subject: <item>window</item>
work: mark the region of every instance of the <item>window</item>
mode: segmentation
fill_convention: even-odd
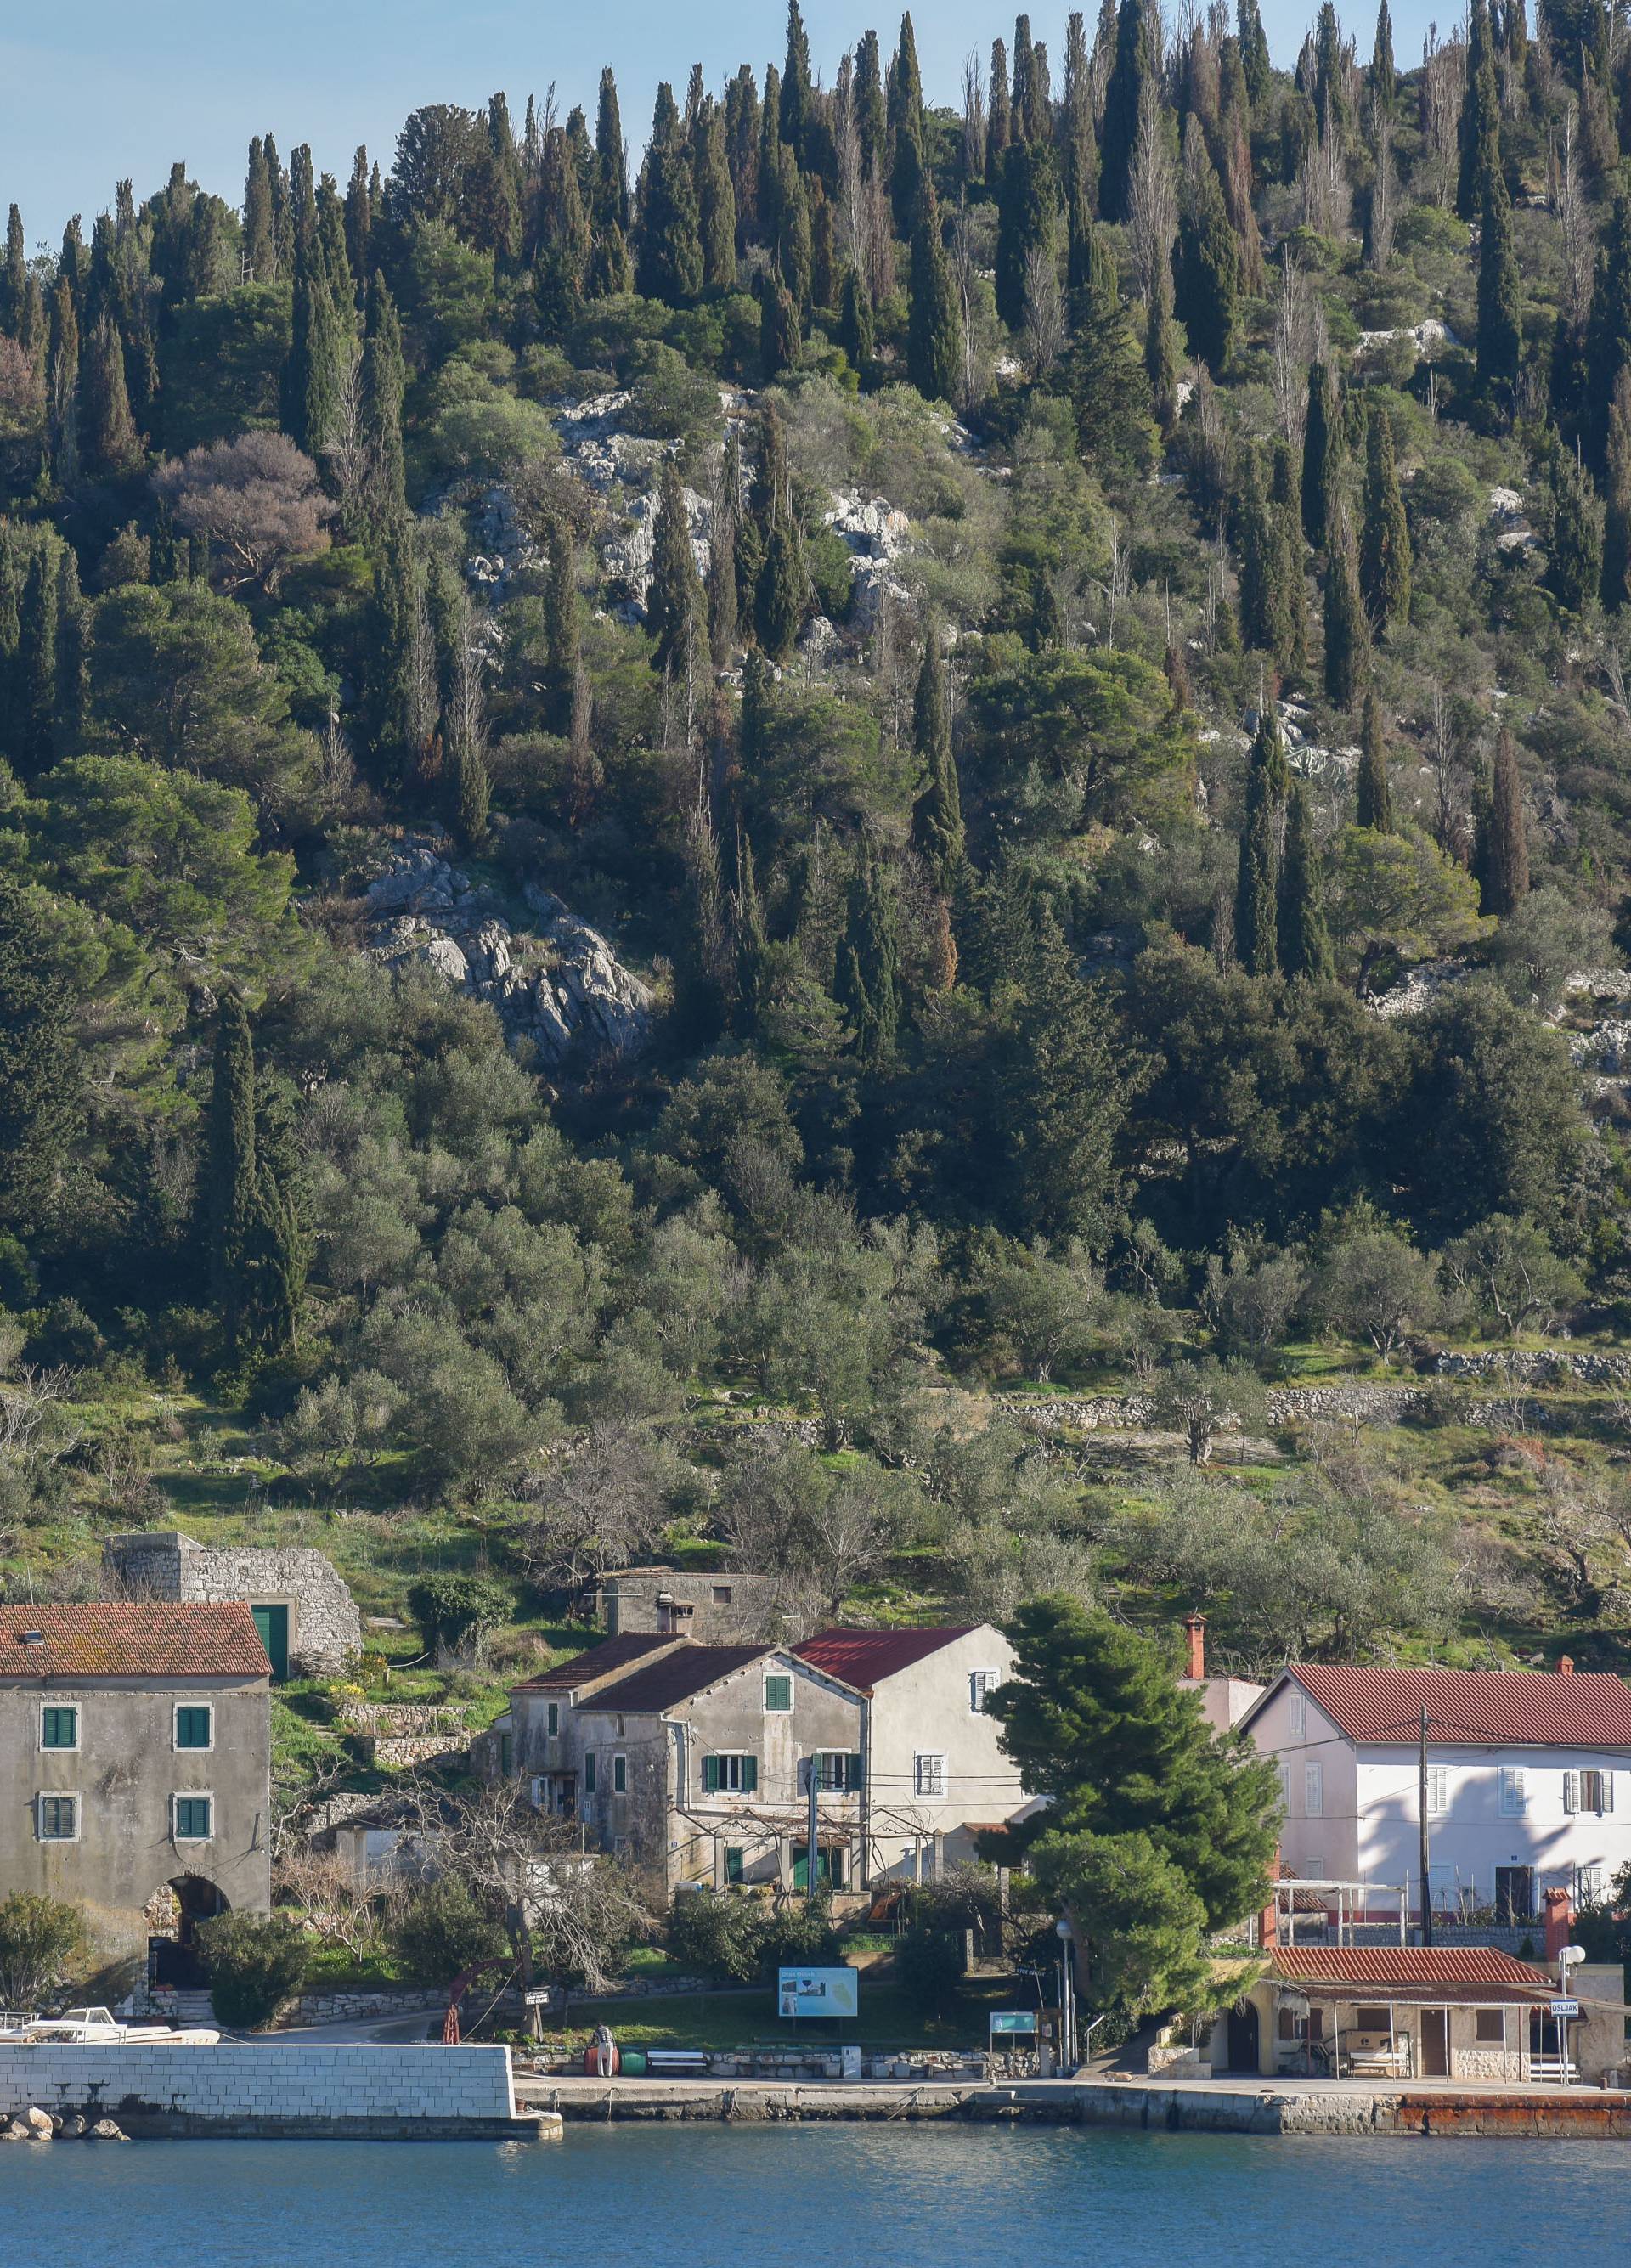
[[[1304,1768],[1304,1815],[1309,1818],[1323,1817],[1323,1766],[1317,1763],[1308,1763]]]
[[[1595,1867],[1583,1867],[1574,1869],[1573,1902],[1576,1906],[1598,1906],[1605,1904],[1606,1893],[1605,1875],[1602,1868]]]
[[[1453,1914],[1458,1910],[1461,1902],[1456,1867],[1447,1861],[1443,1864],[1430,1863],[1428,1870],[1430,1904],[1434,1913],[1441,1915]]]
[[[863,1758],[859,1753],[838,1752],[820,1752],[812,1759],[818,1793],[859,1793],[863,1784]]]
[[[1442,1815],[1449,1808],[1449,1774],[1446,1767],[1429,1767],[1426,1776],[1428,1809],[1429,1815]]]
[[[1306,1731],[1306,1698],[1301,1691],[1293,1690],[1288,1697],[1288,1712],[1289,1729],[1294,1736],[1303,1737]]]
[[[627,1793],[626,1756],[617,1753],[613,1758],[613,1792],[619,1794]]]
[[[508,1731],[499,1734],[499,1756],[500,1776],[506,1778],[513,1775],[513,1734]]]
[[[727,1846],[724,1852],[725,1878],[727,1884],[740,1884],[744,1879],[745,1853],[742,1846]]]
[[[1391,2036],[1391,2012],[1387,2007],[1372,2005],[1355,2007],[1353,2029],[1362,2035]]]
[[[77,1840],[79,1833],[79,1798],[72,1794],[41,1794],[38,1800],[38,1835],[41,1841]]]
[[[1000,1673],[993,1669],[978,1669],[970,1674],[970,1705],[971,1713],[984,1713],[988,1697],[1001,1681]]]
[[[177,1705],[174,1714],[174,1746],[177,1750],[209,1750],[212,1746],[212,1707],[208,1705]]]
[[[728,1585],[713,1585],[712,1588],[712,1602],[717,1606],[727,1606],[731,1604],[733,1596],[732,1587]]]
[[[1502,1816],[1522,1817],[1528,1814],[1528,1796],[1524,1768],[1519,1767],[1502,1767],[1499,1773],[1499,1812]]]
[[[212,1798],[208,1794],[176,1795],[173,1800],[174,1840],[209,1840],[212,1834]]]
[[[1567,1813],[1600,1815],[1613,1810],[1613,1772],[1592,1769],[1564,1773],[1564,1808]]]
[[[705,1793],[754,1793],[757,1786],[757,1757],[742,1752],[705,1755],[703,1759],[703,1782]]]
[[[1505,2011],[1502,2007],[1478,2008],[1475,2012],[1475,2039],[1480,2044],[1505,2046]]]
[[[947,1794],[946,1760],[943,1754],[919,1754],[914,1758],[914,1793],[920,1798],[942,1798]]]
[[[1278,1766],[1280,1798],[1282,1811],[1288,1813],[1290,1806],[1290,1765],[1283,1761]]]
[[[586,1793],[592,1794],[595,1792],[597,1784],[596,1767],[596,1756],[594,1751],[587,1751],[584,1757],[584,1787]]]
[[[548,1738],[556,1738],[559,1734],[559,1710],[557,1703],[551,1701],[547,1705],[546,1730]]]
[[[790,1675],[766,1675],[764,1682],[764,1708],[767,1713],[790,1713],[793,1708],[793,1680]]]
[[[78,1711],[77,1707],[58,1705],[41,1708],[41,1749],[48,1750],[77,1750]]]
[[[1534,1916],[1534,1870],[1527,1866],[1496,1867],[1494,1871],[1496,1921],[1499,1926],[1509,1926],[1530,1921]]]

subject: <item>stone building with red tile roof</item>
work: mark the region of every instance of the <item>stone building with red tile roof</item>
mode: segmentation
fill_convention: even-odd
[[[18,1890],[48,1895],[82,1907],[100,1953],[127,1966],[134,1982],[156,1938],[160,1964],[186,1982],[195,1925],[227,1907],[264,1911],[269,1904],[269,1662],[248,1603],[100,1602],[0,1608],[0,1897]]]

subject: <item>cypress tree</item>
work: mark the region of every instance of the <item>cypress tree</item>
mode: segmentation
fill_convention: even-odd
[[[1075,272],[1074,249],[1084,238],[1096,209],[1098,163],[1091,68],[1082,14],[1078,10],[1067,17],[1066,64],[1061,127],[1062,181],[1068,243],[1073,249],[1073,270],[1068,279],[1073,289],[1084,280],[1085,269]]]
[[[1250,758],[1244,824],[1241,836],[1235,913],[1235,946],[1239,963],[1252,976],[1267,976],[1280,973],[1279,932],[1281,861],[1290,777],[1273,703],[1266,700]]]
[[[1283,666],[1293,674],[1300,674],[1307,663],[1307,595],[1304,566],[1304,534],[1302,522],[1301,486],[1297,460],[1289,442],[1281,438],[1275,445],[1270,494],[1271,513],[1278,527],[1285,571],[1281,586],[1286,645],[1282,658]]]
[[[79,331],[74,289],[65,277],[58,281],[53,293],[48,365],[47,432],[49,468],[59,485],[69,486],[77,477],[79,460],[78,426]]]
[[[1343,463],[1341,410],[1329,370],[1323,362],[1316,362],[1310,367],[1301,487],[1302,524],[1309,543],[1317,551],[1327,543],[1331,521],[1339,501]]]
[[[1514,407],[1522,347],[1521,291],[1509,198],[1498,166],[1492,166],[1484,181],[1477,293],[1476,374],[1480,392],[1497,412],[1509,416]]]
[[[1600,591],[1603,568],[1603,512],[1588,475],[1574,455],[1560,446],[1554,451],[1551,478],[1551,525],[1546,581],[1561,606],[1571,612],[1580,612]]]
[[[594,188],[592,217],[597,232],[615,232],[626,238],[629,218],[625,144],[621,127],[619,100],[613,70],[608,66],[601,73],[594,148]]]
[[[801,319],[811,305],[813,258],[809,202],[793,152],[785,144],[779,144],[772,166],[762,170],[762,180],[767,173],[774,181],[774,226],[771,233],[771,254]]]
[[[1514,740],[1504,726],[1498,735],[1485,824],[1477,855],[1483,913],[1504,918],[1513,913],[1530,890],[1530,872],[1520,777]]]
[[[1174,289],[1170,259],[1157,259],[1147,311],[1144,346],[1144,367],[1155,414],[1164,435],[1170,432],[1177,418],[1177,357],[1174,325]]]
[[[19,610],[12,735],[18,767],[25,777],[33,778],[48,768],[55,755],[56,707],[58,689],[57,650],[59,583],[51,537],[42,539],[31,552]]]
[[[680,135],[678,115],[670,87],[665,83],[659,88],[651,140],[643,173],[636,284],[642,295],[677,306],[693,299],[703,287],[703,258],[695,184],[690,162]]]
[[[1370,73],[1370,90],[1375,101],[1382,111],[1391,111],[1397,92],[1397,78],[1391,17],[1387,0],[1380,0],[1377,15]]]
[[[1065,369],[1082,454],[1090,460],[1103,453],[1139,454],[1149,441],[1149,390],[1136,341],[1121,298],[1114,259],[1103,228],[1092,225],[1087,249],[1088,280],[1071,298],[1073,339]]]
[[[255,1071],[248,1020],[240,998],[228,991],[220,1001],[214,1050],[204,1189],[207,1248],[212,1300],[234,1353],[244,1338],[251,1300],[250,1277],[258,1228]]]
[[[1334,958],[1325,910],[1321,862],[1314,832],[1310,801],[1305,786],[1299,781],[1292,786],[1286,839],[1280,929],[1283,969],[1288,977],[1328,982],[1334,975]]]
[[[400,325],[394,303],[382,275],[376,272],[368,291],[364,345],[359,374],[358,428],[364,459],[361,483],[361,517],[365,528],[376,541],[407,512],[402,419],[405,371]]]
[[[911,841],[939,891],[949,894],[963,869],[965,853],[965,836],[957,771],[952,745],[948,692],[937,622],[931,616],[925,624],[923,657],[915,691],[913,711],[913,748],[923,769],[923,784],[911,808]]]
[[[1029,15],[1020,14],[1015,19],[1011,80],[1011,133],[1013,144],[1027,144],[1036,139],[1034,114],[1036,102],[1035,61]]]
[[[734,289],[737,272],[736,235],[737,211],[726,149],[724,117],[717,104],[708,104],[697,167],[697,185],[705,289],[726,292]]]
[[[1356,824],[1361,828],[1379,833],[1393,832],[1393,817],[1386,751],[1379,702],[1374,687],[1367,688],[1362,711],[1361,761],[1356,781]]]
[[[838,954],[837,998],[850,1020],[859,1062],[868,1074],[888,1070],[896,1057],[902,1003],[899,968],[898,910],[894,880],[876,851],[868,849],[850,887],[847,924]]]
[[[1491,174],[1499,172],[1499,96],[1495,80],[1493,44],[1487,0],[1471,0],[1465,86],[1458,128],[1459,156],[1456,210],[1460,218],[1469,222],[1479,217]]]
[[[999,224],[996,253],[996,293],[999,315],[1011,329],[1021,329],[1026,321],[1030,265],[1033,254],[1050,261],[1053,258],[1057,190],[1052,151],[1045,143],[1033,144],[1015,138],[1007,152],[999,186]]]
[[[251,140],[246,183],[243,220],[246,262],[250,280],[259,283],[270,282],[276,271],[275,220],[271,181],[264,142],[258,136]]]
[[[1359,568],[1361,585],[1373,635],[1381,639],[1394,624],[1408,619],[1411,580],[1411,549],[1409,531],[1399,482],[1391,421],[1384,409],[1372,404],[1367,423],[1367,456]]]
[[[735,850],[736,885],[728,903],[735,979],[736,1028],[746,1036],[757,1028],[768,988],[770,944],[762,901],[758,890],[751,846],[745,837],[739,835]]]
[[[812,306],[824,312],[836,309],[838,304],[839,269],[836,219],[833,208],[819,176],[812,176],[808,200],[811,254],[810,295]]]
[[[1281,585],[1284,570],[1283,549],[1278,540],[1278,529],[1265,495],[1258,454],[1254,447],[1247,451],[1244,482],[1238,516],[1240,562],[1238,600],[1241,638],[1244,645],[1280,658],[1287,637]]]
[[[82,1056],[72,1026],[72,990],[41,910],[45,893],[33,893],[11,874],[0,874],[0,1219],[26,1233],[36,1232],[78,1136]]]
[[[655,641],[652,666],[680,679],[707,648],[704,595],[692,554],[686,504],[676,460],[670,458],[664,462],[654,530],[652,573],[646,598],[647,625]]]
[[[890,70],[888,112],[891,156],[890,195],[897,235],[910,242],[917,227],[919,203],[926,174],[922,85],[911,14],[903,16],[897,53]]]
[[[875,340],[872,308],[869,295],[852,265],[845,267],[840,296],[838,342],[854,372],[864,378],[875,357]]]
[[[1606,500],[1601,589],[1604,606],[1613,609],[1625,606],[1631,598],[1631,372],[1621,371],[1616,387],[1608,423]]]
[[[319,458],[331,445],[340,410],[342,336],[321,240],[314,231],[305,233],[297,227],[294,252],[293,306],[290,350],[284,367],[280,404],[282,427],[306,454]]]
[[[92,472],[115,477],[128,471],[140,461],[141,446],[127,389],[123,342],[117,325],[110,313],[104,312],[92,327],[81,369],[80,431],[85,460]]]
[[[544,719],[549,730],[565,738],[571,730],[573,702],[582,660],[572,541],[570,526],[558,516],[550,522],[546,536],[549,563],[543,599],[544,666],[542,687]]]
[[[1000,37],[993,42],[990,63],[985,158],[985,180],[993,185],[1001,180],[1002,165],[1013,137],[1007,47]]]
[[[592,288],[589,280],[596,249],[582,192],[579,164],[566,130],[551,126],[543,136],[538,167],[536,243],[533,261],[535,294],[542,326],[553,335],[563,335],[578,316],[586,291],[601,297],[626,281],[626,260],[620,234],[601,239],[603,271]]]
[[[804,159],[811,114],[812,84],[808,40],[797,0],[788,0],[786,61],[779,89],[779,136],[801,161]]]
[[[160,497],[155,508],[153,527],[150,545],[150,574],[152,584],[157,587],[185,578],[182,546],[178,541],[173,516],[167,501]]]
[[[353,168],[348,183],[343,210],[344,235],[348,268],[359,292],[364,290],[371,272],[370,257],[373,210],[369,164],[366,148],[360,144],[354,152]]]
[[[867,31],[857,44],[853,98],[863,174],[872,180],[882,178],[888,151],[888,111],[882,76],[880,45],[875,31]]]
[[[1221,369],[1231,351],[1237,328],[1241,279],[1240,245],[1225,208],[1221,184],[1203,146],[1199,150],[1197,168],[1186,171],[1178,236],[1177,311],[1185,322],[1191,348],[1216,372]]]
[[[1354,542],[1345,510],[1339,510],[1332,527],[1327,553],[1325,593],[1325,681],[1327,696],[1340,709],[1351,708],[1360,693],[1367,674],[1369,642]]]
[[[1100,155],[1099,210],[1107,220],[1122,221],[1128,218],[1133,160],[1137,141],[1144,85],[1157,70],[1152,28],[1146,17],[1149,0],[1120,0],[1117,18],[1116,51],[1107,85]]]
[[[1322,0],[1317,20],[1315,38],[1315,77],[1313,92],[1316,114],[1322,136],[1328,132],[1344,133],[1350,123],[1347,93],[1347,62],[1333,0]]]
[[[77,756],[83,750],[86,718],[89,630],[89,610],[82,596],[77,556],[71,543],[63,543],[56,575],[55,691],[53,718],[53,756],[58,760]]]
[[[734,425],[727,432],[712,528],[706,593],[711,654],[717,666],[725,667],[736,646],[739,608],[737,542],[742,495],[739,437]]]
[[[1615,194],[1609,220],[1599,239],[1596,274],[1587,334],[1585,398],[1589,406],[1586,427],[1594,463],[1602,465],[1605,455],[1607,415],[1621,371],[1631,365],[1631,197],[1623,190]]]
[[[942,240],[939,210],[932,182],[925,183],[912,242],[907,355],[908,378],[926,399],[956,404],[962,396],[963,340],[960,303]],[[1010,165],[1017,152],[1009,151]]]
[[[1237,0],[1236,19],[1242,65],[1253,111],[1259,114],[1272,82],[1272,62],[1258,0]]]
[[[773,269],[761,279],[760,357],[764,380],[768,385],[784,370],[797,364],[802,342],[797,303],[778,271]]]

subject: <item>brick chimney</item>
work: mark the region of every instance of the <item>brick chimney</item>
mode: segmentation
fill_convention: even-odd
[[[1204,1616],[1197,1613],[1186,1617],[1185,1624],[1187,1653],[1186,1679],[1197,1683],[1204,1682],[1207,1676],[1205,1640],[1206,1623]]]
[[[1560,1658],[1557,1667],[1559,1675],[1570,1675],[1574,1674],[1576,1665],[1573,1658],[1566,1654]]]
[[[1559,1955],[1571,1940],[1575,1919],[1570,1892],[1566,1888],[1554,1887],[1543,1892],[1545,1940],[1545,1958],[1547,1964],[1555,1967]]]

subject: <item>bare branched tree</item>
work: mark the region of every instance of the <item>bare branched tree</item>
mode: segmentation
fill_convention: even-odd
[[[1025,263],[1025,319],[1023,338],[1027,368],[1033,381],[1040,383],[1055,366],[1062,352],[1066,336],[1066,314],[1057,262],[1051,247],[1035,245],[1028,252]]]
[[[1129,203],[1128,238],[1139,297],[1148,302],[1160,262],[1170,259],[1177,227],[1177,195],[1157,87],[1153,77],[1145,79],[1141,92],[1139,127],[1134,146]]]

